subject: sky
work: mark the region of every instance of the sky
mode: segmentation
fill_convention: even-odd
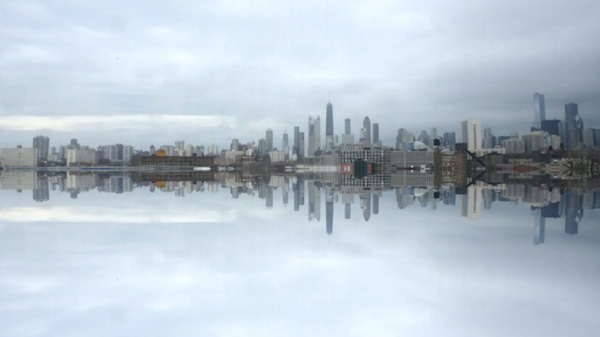
[[[326,102],[333,103],[335,134],[343,133],[343,118],[352,118],[352,131],[357,134],[365,116],[380,124],[380,134],[386,144],[393,145],[398,128],[407,128],[416,134],[437,126],[438,132],[458,131],[460,121],[473,116],[500,135],[516,130],[524,134],[533,122],[533,92],[545,93],[547,119],[564,118],[564,104],[577,101],[585,126],[600,127],[600,59],[600,21],[596,19],[600,4],[593,0],[555,1],[385,1],[157,1],[4,1],[0,3],[0,146],[29,145],[36,134],[51,136],[51,146],[66,144],[70,138],[78,138],[80,143],[92,146],[119,143],[130,144],[140,149],[182,140],[195,145],[217,144],[225,148],[233,137],[244,143],[262,138],[267,127],[274,129],[276,145],[280,144],[283,131],[292,132],[295,124],[306,130],[308,116],[320,116],[324,125]]]

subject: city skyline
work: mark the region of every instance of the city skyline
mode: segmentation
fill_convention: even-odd
[[[343,134],[336,133],[333,124],[333,106],[331,102],[327,102],[325,111],[326,127],[324,138],[319,115],[308,117],[308,125],[305,132],[301,132],[302,128],[294,125],[294,145],[290,148],[286,129],[282,134],[281,147],[277,146],[273,129],[267,126],[264,138],[239,142],[240,138],[232,138],[230,145],[221,147],[217,144],[185,145],[186,141],[174,141],[174,145],[165,144],[156,146],[155,144],[136,149],[129,144],[125,144],[126,154],[125,158],[123,152],[123,144],[115,144],[119,151],[115,156],[114,145],[99,145],[97,148],[101,158],[114,162],[128,163],[136,152],[148,152],[152,155],[156,149],[165,150],[167,156],[216,155],[223,155],[222,151],[236,152],[242,148],[252,150],[260,157],[273,151],[281,152],[281,160],[299,161],[306,157],[320,156],[339,147],[343,144],[359,144],[385,146],[401,150],[416,150],[433,149],[434,140],[439,140],[442,149],[453,150],[457,140],[466,144],[469,151],[479,151],[499,148],[508,153],[528,153],[549,148],[577,149],[581,147],[592,148],[600,146],[600,129],[585,127],[577,103],[571,102],[564,105],[564,119],[545,119],[545,95],[535,91],[533,95],[533,120],[529,132],[525,131],[520,138],[517,130],[512,130],[510,135],[499,135],[490,127],[483,128],[480,120],[471,118],[461,121],[459,138],[455,131],[445,132],[439,137],[437,127],[431,127],[430,134],[424,129],[418,137],[411,132],[399,127],[395,141],[387,145],[379,140],[379,123],[372,123],[369,117],[365,116],[357,139],[351,131],[351,119],[346,117],[344,121]],[[79,148],[76,138],[70,138],[70,145],[50,146],[50,137],[38,135],[33,138],[33,145],[40,162],[52,158],[66,158],[66,149],[72,147]],[[83,149],[94,148],[84,144]]]

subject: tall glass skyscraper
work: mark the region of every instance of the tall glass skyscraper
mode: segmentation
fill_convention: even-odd
[[[541,122],[546,119],[545,118],[545,104],[544,95],[537,92],[533,94],[534,112],[534,127],[538,129],[542,128],[541,127]]]
[[[332,149],[334,145],[334,141],[333,122],[333,111],[332,104],[329,102],[326,107],[326,149]]]

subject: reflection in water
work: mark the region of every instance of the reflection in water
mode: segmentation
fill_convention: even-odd
[[[74,172],[40,172],[25,170],[2,172],[0,176],[0,190],[32,190],[34,201],[41,202],[50,200],[50,191],[68,192],[74,200],[79,194],[95,190],[106,193],[127,193],[139,189],[146,189],[152,192],[158,191],[180,197],[193,193],[213,193],[221,189],[229,189],[232,198],[236,199],[243,194],[254,196],[265,200],[265,208],[274,207],[274,190],[281,190],[283,206],[288,206],[291,190],[294,211],[298,212],[306,205],[308,221],[321,221],[323,202],[325,206],[325,232],[330,235],[334,233],[334,203],[344,203],[344,219],[361,216],[366,222],[379,213],[380,198],[385,190],[394,190],[398,209],[420,206],[437,210],[438,204],[454,207],[459,199],[462,217],[475,220],[481,217],[483,210],[491,210],[494,203],[499,202],[529,205],[534,215],[533,243],[537,245],[545,242],[545,223],[547,218],[564,218],[564,234],[576,235],[585,209],[600,209],[600,191],[569,188],[552,188],[520,184],[487,185],[481,181],[462,189],[448,184],[437,189],[431,186],[432,176],[426,173],[402,172],[392,175],[390,186],[379,185],[378,181],[365,182],[362,186],[342,175],[332,172],[290,175],[248,176],[224,172],[215,174],[191,173],[183,177],[199,180],[180,181],[181,175],[155,174],[118,173]],[[410,182],[425,183],[418,186],[411,186]],[[205,180],[209,176],[212,180]]]
[[[142,335],[249,336],[480,336],[482,331],[491,336],[595,336],[597,325],[595,309],[600,298],[597,285],[600,229],[594,222],[600,199],[598,192],[511,184],[492,186],[477,182],[465,189],[447,185],[434,189],[426,176],[403,173],[384,187],[360,186],[333,174],[244,176],[220,172],[209,178],[163,174],[153,180],[151,175],[58,172],[8,171],[0,173],[0,239],[0,317],[2,336],[74,335],[117,336]],[[532,229],[520,226],[524,214]],[[529,245],[530,232],[535,244],[547,242],[552,244]]]

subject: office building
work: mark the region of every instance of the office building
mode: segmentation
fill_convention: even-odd
[[[583,132],[583,121],[578,113],[578,105],[575,103],[569,103],[565,105],[565,118],[564,129],[565,129],[563,142],[567,149],[575,149],[579,148],[582,144]]]
[[[328,103],[326,107],[326,148],[327,150],[331,150],[334,146],[333,117],[333,111],[332,104]]]
[[[294,128],[294,137],[293,142],[294,140],[292,151],[292,155],[295,156],[296,160],[300,159],[300,155],[299,151],[300,147],[300,133],[299,128],[300,127],[296,126]]]
[[[534,131],[529,133],[522,136],[522,140],[524,145],[524,149],[525,153],[531,153],[537,151],[543,151],[547,150],[549,145],[550,145],[550,141],[549,134],[543,131]]]
[[[49,151],[49,137],[39,135],[33,138],[33,148],[38,150],[37,154],[39,159],[43,160],[47,160],[48,159]]]
[[[364,139],[364,144],[367,145],[371,145],[371,124],[370,120],[368,116],[366,116],[363,121],[363,124],[364,134],[361,134],[361,139]]]
[[[19,146],[16,148],[6,148],[0,149],[0,163],[2,167],[9,168],[29,168],[36,167],[38,162],[38,158],[37,149],[33,148],[24,148]]]
[[[534,128],[539,129],[541,128],[541,124],[545,119],[545,106],[544,95],[537,92],[533,94],[534,114],[534,125],[533,123]]]
[[[379,133],[379,124],[377,123],[373,123],[372,128],[373,135],[373,139],[372,141],[374,145],[382,145],[380,144]]]
[[[318,117],[312,118],[314,117],[309,117],[308,122],[308,150],[307,157],[312,157],[316,155],[321,148],[321,142],[320,135],[321,137],[320,124],[320,118]]]
[[[470,151],[478,151],[482,149],[482,141],[481,126],[479,120],[473,119],[472,118],[466,120],[461,123],[461,128],[462,136],[461,140],[463,143],[467,143],[467,149]]]
[[[67,149],[67,166],[78,166],[76,165],[90,166],[96,164],[98,161],[96,150],[92,149]]]
[[[501,145],[505,150],[507,154],[512,154],[525,153],[525,146],[523,141],[519,139],[515,138],[509,138],[501,141]]]
[[[273,151],[273,132],[270,128],[266,130],[265,138],[266,142],[266,152],[267,152]]]
[[[283,135],[282,146],[282,150],[284,154],[284,159],[285,161],[289,160],[289,137],[287,131],[284,131]]]
[[[491,128],[487,127],[484,129],[482,144],[482,148],[485,149],[490,149],[494,147],[494,139]]]

